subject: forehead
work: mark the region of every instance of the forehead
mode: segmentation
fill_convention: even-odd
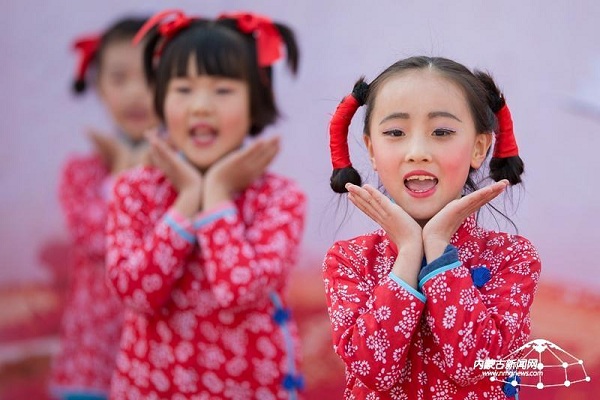
[[[126,65],[134,63],[141,66],[142,60],[142,46],[133,46],[130,40],[119,40],[110,43],[103,49],[100,62],[105,66],[110,65],[117,65],[121,64]]]
[[[458,84],[436,71],[428,69],[412,70],[393,75],[383,82],[377,94],[373,112],[377,114],[395,112],[404,112],[413,115],[427,114],[432,111],[445,111],[465,116],[470,112],[463,90]]]

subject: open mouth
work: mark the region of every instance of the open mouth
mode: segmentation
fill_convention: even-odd
[[[415,174],[408,177],[404,180],[404,184],[407,189],[411,192],[418,194],[423,194],[427,193],[431,191],[435,188],[438,183],[438,179],[433,176],[429,175],[419,175]]]
[[[190,134],[192,141],[196,146],[203,147],[211,145],[215,141],[217,137],[217,130],[211,126],[207,124],[197,124],[190,130]]]

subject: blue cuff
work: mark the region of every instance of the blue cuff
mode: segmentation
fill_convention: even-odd
[[[189,243],[194,244],[196,243],[196,239],[194,235],[189,232],[183,227],[175,221],[171,215],[167,214],[164,218],[165,223],[168,225],[184,239],[189,242]]]
[[[397,283],[424,303],[425,303],[426,299],[423,293],[420,292],[415,289],[408,284],[400,278],[391,272],[390,272],[388,276]]]
[[[439,257],[428,264],[423,266],[422,267],[419,273],[418,280],[419,282],[423,280],[423,278],[432,272],[438,269],[458,261],[458,254],[457,249],[453,245],[449,244],[445,249],[443,254]]]
[[[214,221],[231,215],[235,215],[237,213],[237,209],[234,207],[228,207],[219,211],[205,216],[194,221],[193,225],[194,229],[198,229]]]

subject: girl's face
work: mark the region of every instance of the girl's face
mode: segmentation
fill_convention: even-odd
[[[164,106],[165,123],[171,139],[177,148],[182,151],[188,160],[201,170],[205,170],[222,157],[241,146],[250,129],[251,124],[249,86],[245,81],[231,78],[209,75],[198,75],[195,59],[190,57],[187,77],[172,77],[168,84]]]
[[[152,106],[152,93],[146,82],[142,64],[142,46],[133,47],[128,39],[114,42],[106,46],[101,57],[97,87],[101,98],[108,110],[113,120],[122,131],[134,140],[141,140],[145,131],[156,126],[159,123]]]
[[[478,134],[466,99],[460,87],[434,70],[412,70],[391,77],[382,84],[376,97],[368,128],[370,135],[365,135],[364,139],[370,155],[372,164],[387,191],[394,201],[418,222],[424,224],[451,201],[460,197],[469,172],[469,167],[479,168],[483,162],[492,139],[491,134]]]

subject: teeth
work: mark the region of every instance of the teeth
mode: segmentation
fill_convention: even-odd
[[[407,181],[416,180],[422,181],[427,180],[434,180],[435,178],[431,176],[421,175],[413,175],[406,179]]]

